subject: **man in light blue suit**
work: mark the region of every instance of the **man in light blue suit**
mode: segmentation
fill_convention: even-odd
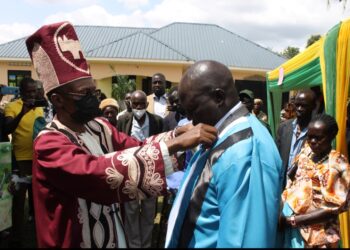
[[[204,123],[214,126],[218,129],[218,141],[210,148],[201,147],[191,160],[173,206],[169,218],[166,242],[166,247],[214,248],[219,247],[274,247],[277,230],[282,179],[282,164],[278,151],[272,138],[268,131],[255,116],[252,116],[240,101],[230,70],[223,64],[213,61],[199,61],[187,70],[179,85],[179,91],[180,103],[185,110],[188,118],[193,124]]]

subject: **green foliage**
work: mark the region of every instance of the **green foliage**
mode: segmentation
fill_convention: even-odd
[[[123,100],[125,97],[126,93],[133,91],[136,89],[136,83],[134,79],[129,79],[129,76],[125,75],[118,75],[112,78],[112,97],[117,100]]]
[[[126,93],[130,92],[135,91],[136,87],[136,83],[134,79],[129,79],[129,76],[125,75],[117,75],[113,77],[112,78],[112,97],[117,100],[119,105],[122,111],[125,107],[124,100]]]
[[[317,41],[321,38],[321,35],[311,35],[309,39],[308,38],[306,48],[308,47]]]
[[[288,59],[290,59],[297,55],[298,53],[299,55],[300,49],[296,47],[288,46],[287,48],[282,51],[284,52],[279,53],[283,56]]]

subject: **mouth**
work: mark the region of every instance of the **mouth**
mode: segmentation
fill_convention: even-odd
[[[311,150],[315,153],[317,154],[318,152],[318,148],[319,147],[310,145]]]

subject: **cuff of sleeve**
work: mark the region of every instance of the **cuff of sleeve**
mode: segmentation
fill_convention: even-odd
[[[164,163],[165,176],[168,176],[174,172],[174,171],[171,158],[169,154],[168,148],[167,147],[165,143],[165,142],[162,141],[159,143],[162,154],[163,159]]]

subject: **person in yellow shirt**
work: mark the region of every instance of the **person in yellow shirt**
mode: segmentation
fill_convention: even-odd
[[[37,82],[31,78],[24,78],[20,83],[20,94],[21,98],[9,103],[5,107],[5,133],[12,136],[11,142],[12,142],[14,158],[13,170],[13,177],[10,186],[10,190],[13,194],[12,221],[11,239],[10,246],[13,247],[21,247],[24,218],[24,206],[27,189],[31,201],[31,183],[33,148],[33,130],[34,122],[38,117],[43,116],[43,107],[36,107],[37,86]]]

